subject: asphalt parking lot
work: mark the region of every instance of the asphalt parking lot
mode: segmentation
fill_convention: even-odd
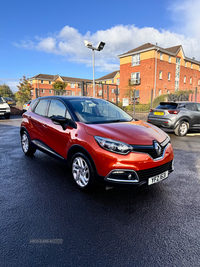
[[[126,188],[117,188],[109,190],[100,187],[90,194],[83,193],[78,190],[70,177],[68,168],[63,164],[38,151],[30,158],[23,154],[20,143],[19,128],[21,120],[21,116],[12,116],[10,120],[0,119],[0,208],[1,212],[0,221],[1,242],[0,267],[39,266],[59,267],[68,266],[151,266],[180,267],[200,266],[200,133],[190,133],[184,137],[178,137],[170,133],[175,155],[175,171],[165,180],[155,185],[145,188],[130,189]]]

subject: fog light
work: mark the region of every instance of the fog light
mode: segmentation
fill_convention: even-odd
[[[104,179],[107,180],[115,182],[131,182],[135,183],[139,182],[139,179],[137,173],[133,170],[114,170],[109,173],[109,175]]]

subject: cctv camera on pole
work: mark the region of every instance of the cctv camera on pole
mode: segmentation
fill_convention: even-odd
[[[85,46],[90,49],[92,49],[93,53],[93,97],[95,97],[95,72],[94,57],[94,50],[100,51],[103,50],[103,49],[105,45],[105,43],[103,42],[98,42],[100,43],[96,46],[98,47],[93,47],[91,43],[89,41],[85,40],[84,39]]]

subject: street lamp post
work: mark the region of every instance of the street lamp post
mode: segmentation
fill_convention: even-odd
[[[94,50],[99,51],[103,50],[103,49],[105,45],[105,43],[103,42],[98,42],[100,43],[96,46],[98,47],[93,47],[91,43],[89,41],[85,40],[84,39],[85,46],[90,49],[92,49],[93,57],[93,97],[95,97],[95,59]]]

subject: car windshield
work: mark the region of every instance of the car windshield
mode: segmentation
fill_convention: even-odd
[[[5,103],[5,101],[1,96],[0,99],[0,103],[2,103],[0,104]]]
[[[132,117],[122,110],[113,104],[107,101],[99,99],[72,99],[74,100],[69,100],[70,103],[80,121],[85,123],[94,124],[106,123],[117,122],[122,122],[133,121]]]
[[[166,102],[162,102],[154,109],[168,109],[166,110],[171,109],[176,109],[178,105],[176,104],[178,103],[170,103]]]

